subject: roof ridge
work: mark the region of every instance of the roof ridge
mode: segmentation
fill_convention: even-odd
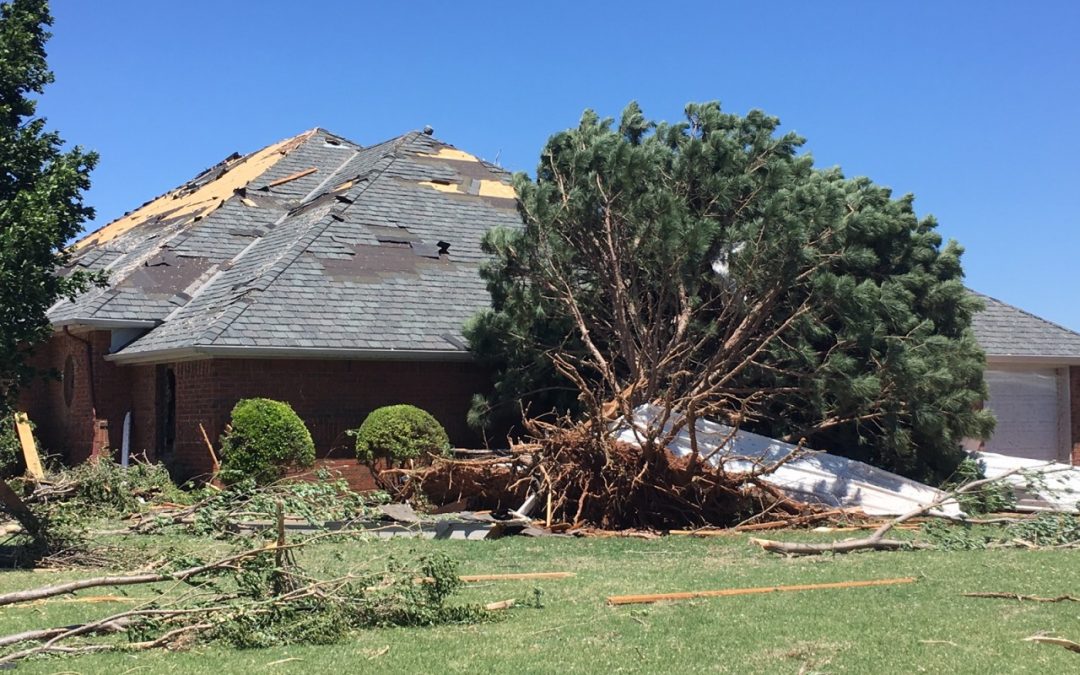
[[[200,172],[193,178],[149,200],[83,235],[70,246],[78,252],[90,246],[103,246],[133,228],[175,214],[186,207],[193,208],[205,202],[185,202],[189,198],[204,192],[203,198],[212,197],[214,184],[223,190],[230,182],[217,183],[219,181],[235,179],[238,174],[231,172],[250,162],[252,167],[260,172],[243,182],[243,186],[248,185],[267,171],[280,159],[301,146],[317,132],[316,128],[259,148],[242,156],[235,152],[216,164]],[[259,160],[265,161],[276,153],[281,154],[279,158],[269,162],[268,166],[260,167]],[[207,215],[218,207],[209,207],[197,213],[203,216]],[[145,211],[141,220],[135,220],[140,211]],[[202,179],[216,172],[216,176],[204,181]],[[175,204],[169,202],[170,195]],[[240,181],[244,180],[245,175],[241,175]]]

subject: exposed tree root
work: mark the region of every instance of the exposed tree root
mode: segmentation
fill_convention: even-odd
[[[542,428],[535,441],[514,448],[510,456],[477,460],[434,460],[430,467],[408,471],[395,469],[395,473],[406,477],[402,496],[424,495],[426,499],[439,504],[464,500],[473,508],[516,508],[531,494],[551,495],[546,505],[548,521],[609,529],[639,528],[666,529],[712,525],[731,526],[752,519],[763,521],[794,519],[825,510],[794,501],[760,479],[761,473],[726,473],[694,458],[676,458],[663,449],[645,448],[612,440],[605,434],[596,434],[585,424],[571,426]]]

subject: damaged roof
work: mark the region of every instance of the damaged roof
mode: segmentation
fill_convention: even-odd
[[[109,271],[109,285],[57,303],[48,311],[52,324],[147,329],[146,333],[111,357],[121,361],[158,361],[219,355],[463,358],[468,354],[461,332],[465,321],[490,302],[479,272],[482,237],[490,228],[522,226],[508,172],[418,131],[367,148],[318,127],[242,157],[235,153],[187,182],[77,241],[72,267]],[[972,321],[976,337],[990,358],[1080,359],[1080,335],[996,299],[975,293],[987,306]]]
[[[1050,359],[1080,359],[1080,334],[989,296],[971,291],[986,307],[973,317],[972,328],[978,342],[989,358],[1002,357]]]
[[[461,326],[490,301],[479,272],[482,236],[494,226],[521,226],[509,173],[423,133],[415,132],[366,148],[318,128],[243,156],[233,155],[183,185],[90,234],[75,244],[74,266],[109,271],[109,285],[57,303],[48,314],[55,326],[150,327],[148,332],[115,354],[118,361],[155,361],[216,355],[377,355],[443,358],[467,355]]]

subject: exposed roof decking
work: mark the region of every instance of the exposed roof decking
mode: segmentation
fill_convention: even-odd
[[[55,321],[75,322],[107,317],[162,321],[160,325],[116,354],[116,359],[150,361],[182,354],[251,350],[432,354],[465,355],[462,324],[490,302],[479,273],[482,237],[492,227],[521,225],[508,173],[416,131],[366,149],[318,129],[214,211],[183,226],[154,223],[125,232],[108,243],[86,246],[81,258],[112,262],[114,275],[110,289],[88,292],[72,303],[60,303],[49,315]]]

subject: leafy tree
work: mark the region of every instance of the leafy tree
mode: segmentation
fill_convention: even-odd
[[[82,194],[89,186],[89,174],[97,160],[97,155],[77,147],[62,152],[63,141],[56,132],[45,130],[46,119],[35,116],[37,103],[31,96],[40,93],[54,79],[46,64],[45,45],[52,20],[46,0],[15,0],[0,6],[0,414],[13,404],[20,387],[26,384],[35,373],[26,360],[33,346],[51,335],[46,310],[60,298],[72,297],[100,278],[80,271],[57,273],[70,263],[71,253],[65,244],[79,233],[83,222],[93,217],[93,210],[83,204]]]
[[[494,308],[476,317],[465,330],[473,352],[496,373],[494,395],[473,402],[472,423],[491,424],[526,407],[533,415],[553,410],[590,419],[597,430],[643,403],[659,401],[662,414],[645,433],[644,446],[662,449],[673,433],[699,416],[715,417],[745,428],[865,460],[905,474],[927,479],[948,476],[960,458],[960,439],[988,435],[994,420],[977,405],[985,397],[984,358],[969,329],[979,305],[962,285],[961,248],[953,241],[943,246],[933,218],[917,219],[911,195],[894,200],[889,190],[864,178],[848,179],[837,169],[817,170],[795,134],[778,134],[779,121],[756,110],[744,117],[723,113],[717,103],[687,105],[685,123],[648,122],[635,103],[626,108],[618,125],[587,110],[577,128],[554,134],[542,151],[535,179],[515,177],[525,228],[490,232],[484,244],[494,258],[484,269]]]

